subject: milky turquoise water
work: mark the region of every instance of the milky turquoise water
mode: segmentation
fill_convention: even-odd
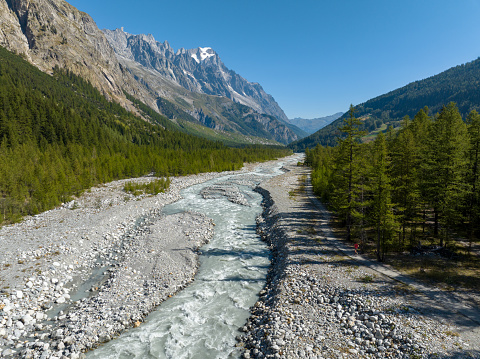
[[[239,328],[243,326],[249,315],[249,309],[257,300],[259,291],[263,288],[270,262],[268,249],[256,233],[255,217],[261,212],[261,196],[248,186],[239,186],[249,202],[250,206],[243,206],[229,202],[226,198],[204,199],[199,195],[200,190],[215,183],[237,180],[239,175],[220,178],[185,189],[182,193],[183,199],[164,208],[164,213],[169,214],[181,211],[195,211],[203,213],[215,221],[215,234],[209,243],[201,248],[200,267],[194,282],[175,296],[164,302],[147,318],[146,322],[139,327],[126,332],[118,338],[89,353],[87,357],[104,359],[111,358],[155,358],[190,359],[238,358],[241,354],[235,346]],[[256,179],[269,177],[280,174],[280,164],[273,167],[260,169],[255,172]]]

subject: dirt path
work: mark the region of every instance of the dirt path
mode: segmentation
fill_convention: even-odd
[[[418,292],[419,305],[423,302],[427,306],[444,308],[439,313],[449,320],[453,319],[458,326],[462,327],[462,332],[471,339],[476,340],[480,342],[480,308],[465,302],[453,292],[449,292],[443,291],[435,287],[429,286],[417,281],[386,264],[382,264],[355,253],[353,246],[349,245],[335,237],[328,225],[329,219],[329,213],[324,206],[316,197],[313,192],[309,176],[305,187],[308,198],[318,211],[319,217],[317,224],[323,232],[326,239],[338,250],[353,260],[360,265],[367,267],[377,272],[403,284]]]

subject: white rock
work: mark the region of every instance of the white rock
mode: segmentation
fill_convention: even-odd
[[[19,290],[17,291],[16,292],[16,296],[18,299],[22,299],[23,297],[23,292]]]
[[[61,304],[65,303],[66,301],[65,297],[61,296],[56,299],[56,303]]]
[[[2,352],[2,356],[5,357],[9,356],[15,353],[16,352],[10,349],[6,349]]]
[[[22,320],[23,324],[27,325],[32,324],[35,322],[35,319],[31,316],[28,314],[24,316],[23,316],[21,320]]]

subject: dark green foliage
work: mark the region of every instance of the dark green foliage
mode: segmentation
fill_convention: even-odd
[[[198,122],[195,118],[184,111],[169,101],[160,97],[159,97],[157,101],[157,105],[160,111],[166,116],[171,119],[181,119],[187,121],[194,122]]]
[[[355,107],[357,117],[361,118],[365,129],[370,132],[380,128],[384,124],[391,125],[395,127],[399,126],[404,116],[412,117],[426,105],[433,112],[439,112],[446,103],[453,102],[457,104],[460,115],[464,118],[472,111],[480,109],[480,58],[472,62],[452,68],[439,74],[420,81],[413,82],[401,88],[377,97]],[[312,148],[319,144],[323,146],[334,146],[336,137],[340,135],[339,128],[346,114],[334,122],[302,140],[291,143],[289,147],[296,151],[302,151],[306,148]]]
[[[371,199],[370,216],[376,229],[376,245],[377,261],[385,261],[385,255],[392,243],[396,226],[392,201],[391,199],[393,189],[391,185],[391,179],[389,175],[390,163],[390,158],[388,153],[386,140],[383,134],[379,134],[375,140],[373,145],[372,160],[372,169],[369,175],[369,179],[371,183]]]
[[[0,47],[0,223],[15,221],[26,215],[39,213],[66,201],[73,195],[78,195],[85,189],[93,185],[123,178],[142,176],[151,173],[161,176],[181,175],[202,172],[240,169],[243,163],[269,159],[287,154],[289,150],[257,146],[240,149],[231,149],[220,143],[196,137],[177,131],[175,125],[137,101],[134,102],[148,118],[149,122],[137,117],[117,104],[108,101],[86,81],[72,74],[56,69],[54,76],[44,74],[19,57]]]
[[[395,132],[389,131],[386,136],[380,133],[374,142],[359,144],[355,141],[350,142],[351,135],[350,126],[343,126],[344,135],[335,148],[318,146],[306,152],[306,163],[312,166],[312,182],[315,191],[336,212],[347,228],[347,237],[350,233],[361,242],[374,244],[378,260],[385,260],[385,254],[392,250],[402,251],[416,246],[423,241],[449,247],[454,236],[461,232],[472,241],[479,236],[479,222],[480,216],[479,193],[480,116],[475,110],[470,113],[465,124],[454,102],[449,103],[434,117],[428,117],[428,108],[420,110],[411,121],[407,115],[403,120],[401,128]],[[370,241],[364,239],[370,235]]]
[[[426,151],[421,154],[422,158],[421,168],[424,185],[424,194],[426,201],[433,207],[435,222],[434,235],[439,237],[439,226],[442,225],[443,231],[441,244],[443,244],[443,239],[448,240],[453,224],[462,222],[462,218],[460,210],[461,204],[467,190],[465,180],[467,165],[467,154],[469,143],[467,135],[467,126],[463,121],[455,104],[451,103],[442,109],[438,116],[432,122],[428,137],[424,139],[427,144]]]
[[[466,182],[470,196],[467,207],[466,206],[467,213],[466,217],[470,220],[470,234],[469,238],[471,244],[475,235],[475,231],[480,231],[480,116],[476,111],[472,111],[467,119],[468,127],[468,132],[470,144],[468,155],[468,165]],[[479,232],[476,236],[480,236]]]

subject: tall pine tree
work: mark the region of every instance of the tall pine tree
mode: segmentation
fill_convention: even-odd
[[[378,261],[384,261],[388,249],[392,242],[395,231],[395,220],[393,212],[393,204],[391,199],[392,189],[391,183],[388,172],[390,164],[385,137],[381,132],[375,140],[373,148],[373,164],[371,178],[372,201],[371,216],[376,228],[376,252]]]
[[[440,225],[443,225],[443,232],[441,236],[440,245],[445,245],[449,238],[454,223],[461,222],[461,201],[465,198],[466,186],[465,177],[466,173],[468,144],[467,127],[463,121],[455,104],[450,103],[442,109],[431,128],[427,151],[424,157],[424,162],[426,178],[426,189],[427,199],[434,210],[435,226],[434,234],[438,238]]]
[[[469,115],[467,120],[468,126],[468,133],[470,145],[468,158],[469,160],[467,176],[468,190],[469,191],[468,198],[468,214],[470,225],[469,243],[471,247],[475,234],[475,230],[479,231],[480,225],[480,115],[474,110]]]
[[[358,153],[360,149],[360,139],[364,132],[360,130],[362,122],[354,116],[355,108],[351,104],[348,118],[344,119],[344,125],[339,129],[344,133],[338,144],[338,149],[335,162],[334,179],[336,186],[333,195],[333,199],[334,205],[343,217],[347,228],[347,240],[351,240],[353,221],[356,211],[355,194],[355,184],[361,171]]]

